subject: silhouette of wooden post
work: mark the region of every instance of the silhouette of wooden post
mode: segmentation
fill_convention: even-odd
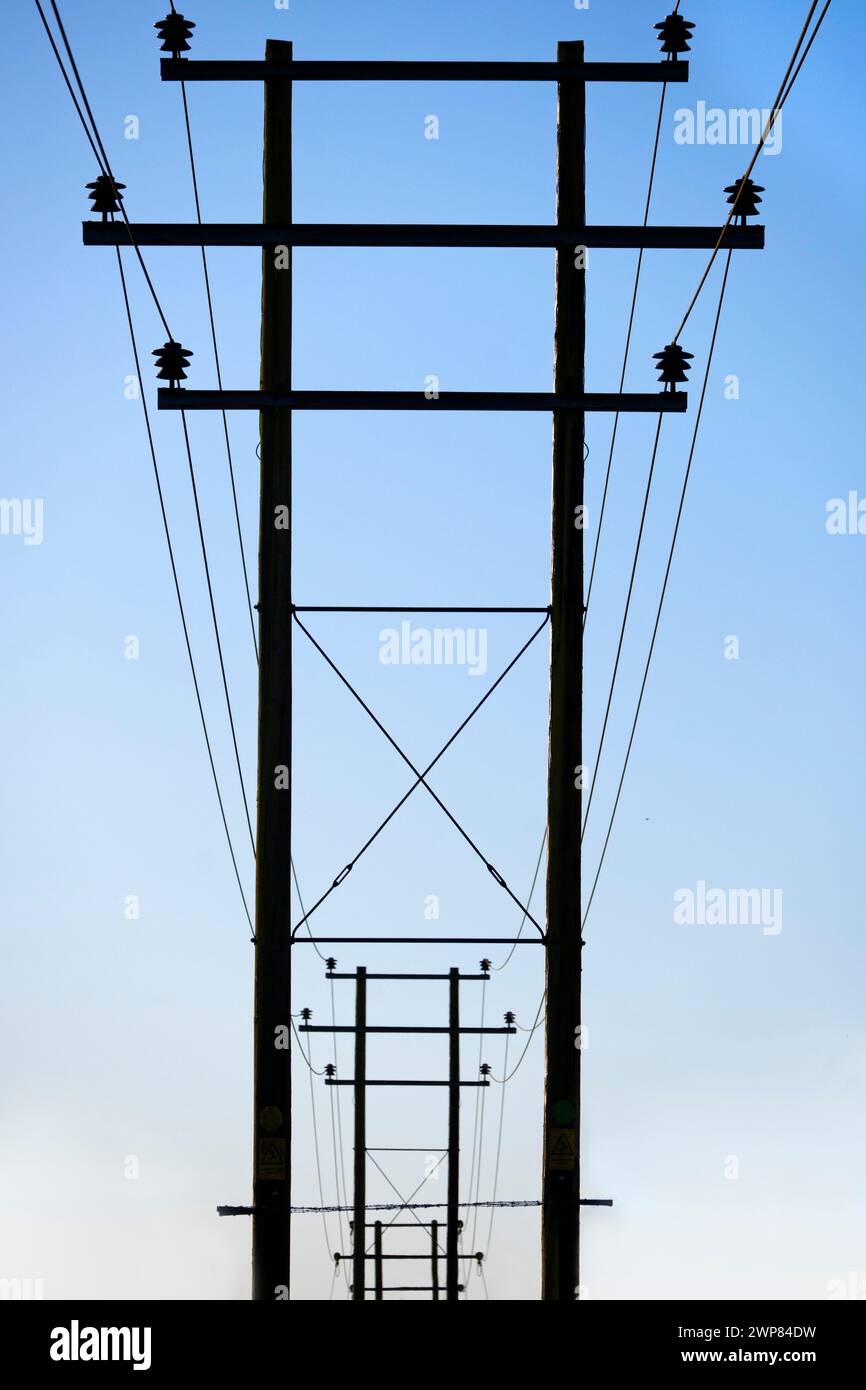
[[[354,1090],[354,1230],[353,1253],[353,1301],[364,1301],[366,1273],[365,1253],[366,1191],[366,1102],[367,972],[365,967],[357,967],[356,979]],[[376,1264],[381,1268],[381,1250]]]
[[[384,1301],[383,1288],[383,1224],[380,1220],[375,1223],[374,1236],[375,1271],[375,1301]]]
[[[291,1049],[278,1044],[278,1030],[290,1039],[290,886],[292,723],[291,571],[292,431],[291,409],[264,410],[260,416],[261,464],[259,580],[259,712],[257,852],[255,927],[253,1299],[288,1301],[290,1278],[291,1128]],[[264,165],[264,222],[284,223],[292,219],[291,80],[273,77],[265,82]],[[261,389],[291,389],[292,313],[291,255],[285,268],[279,269],[274,247],[263,251]],[[292,43],[268,41],[265,56],[273,60],[291,60]]]
[[[434,1219],[431,1223],[431,1277],[432,1301],[440,1301],[439,1258],[439,1222]]]
[[[446,1252],[446,1301],[459,1301],[459,1215],[460,1077],[459,970],[452,967],[449,972],[449,1054],[448,1153]]]
[[[581,866],[580,862],[582,731],[583,593],[583,504],[585,416],[580,412],[554,414],[553,438],[551,648],[548,813],[546,1061],[542,1214],[542,1299],[573,1302],[579,1277],[579,1195],[580,1054],[576,1044],[581,1015]],[[585,274],[578,247],[556,251],[555,392],[584,392],[585,314]],[[576,78],[559,82],[557,222],[568,225],[585,225],[585,83]],[[559,62],[582,62],[583,42],[566,42],[558,45]]]

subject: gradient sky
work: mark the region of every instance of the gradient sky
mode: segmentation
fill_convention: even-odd
[[[826,1297],[832,1280],[866,1279],[863,835],[866,536],[827,534],[827,502],[866,490],[862,437],[863,7],[836,0],[784,114],[782,152],[759,160],[768,249],[735,256],[667,606],[611,849],[587,929],[584,1192],[616,1203],[585,1215],[583,1276],[589,1299]],[[5,307],[3,497],[44,500],[44,539],[1,535],[3,667],[0,1277],[43,1279],[45,1297],[247,1298],[250,1224],[216,1217],[216,1205],[250,1200],[252,951],[215,804],[168,567],[140,407],[124,395],[132,364],[113,252],[81,247],[86,184],[97,173],[32,4],[6,15],[3,59],[9,212],[1,228]],[[296,602],[546,604],[549,572],[550,419],[543,416],[387,416],[302,415],[295,421]],[[300,85],[294,102],[295,215],[298,220],[549,222],[554,216],[555,93],[549,85]],[[421,389],[432,372],[446,389],[551,389],[553,252],[302,250],[295,255],[295,380],[298,387]],[[652,59],[664,5],[635,0],[438,3],[215,0],[196,8],[195,57],[261,57],[266,37],[294,39],[296,57],[553,59],[558,39],[585,38],[588,58]],[[748,149],[675,142],[677,108],[770,106],[807,8],[803,0],[689,0],[683,11],[697,22],[690,86],[669,89],[651,220],[720,225],[724,188],[746,169]],[[178,87],[159,83],[154,4],[66,0],[61,9],[132,220],[193,220]],[[408,786],[408,772],[301,635],[296,642],[295,859],[309,906]],[[528,895],[545,821],[547,648],[542,637],[438,767],[434,786],[516,889]],[[425,932],[424,899],[437,894],[443,935],[511,935],[520,917],[431,801],[418,793],[315,919],[321,935]],[[380,664],[380,619],[320,618],[311,627],[413,758],[431,758],[532,630],[529,618],[487,619],[489,672]],[[585,847],[594,874],[636,698],[697,402],[665,426],[616,700]],[[219,419],[194,415],[190,428],[247,787],[254,794],[256,675]],[[656,421],[622,421],[586,644],[588,759],[598,738]],[[208,720],[248,895],[254,874],[228,734],[179,421],[162,414],[154,428]],[[188,89],[205,220],[258,220],[261,206],[261,88],[240,83]],[[641,85],[590,89],[587,205],[591,222],[641,221],[659,92]],[[260,269],[255,251],[217,250],[209,255],[225,383],[257,385]],[[627,387],[652,390],[651,357],[674,333],[706,259],[703,252],[647,255]],[[617,389],[636,253],[594,251],[588,277],[588,388]],[[535,1198],[540,1186],[542,1032],[506,1091],[498,1197]],[[198,251],[156,249],[146,256],[175,336],[195,350],[190,385],[215,386]],[[538,1297],[538,1213],[499,1211],[486,1266],[491,1299]],[[782,930],[674,922],[674,893],[698,886],[782,891]],[[377,1092],[370,1102],[369,1143],[439,1147],[446,1142],[445,1093]],[[335,1217],[297,1217],[294,1298],[328,1298],[331,1251],[347,1247]],[[488,1021],[511,1007],[528,1027],[543,991],[542,951],[523,947],[485,990]],[[294,1201],[319,1203],[308,1071],[296,1065]],[[479,952],[442,947],[408,956],[372,948],[340,958],[341,969],[472,969]],[[255,416],[230,420],[247,552],[256,555]],[[377,987],[370,1006],[385,1021],[445,1020],[443,987]],[[444,1044],[411,1049],[387,1040],[371,1046],[370,1074],[443,1075]],[[294,1002],[326,1021],[331,998],[310,946],[298,948]],[[313,1078],[325,1200],[336,1200],[330,1093]],[[718,290],[718,266],[682,340],[702,373]],[[479,1197],[492,1196],[501,1087],[486,1093]],[[141,352],[165,337],[130,255],[126,259]],[[590,519],[600,493],[612,421],[588,420]],[[404,1194],[424,1177],[424,1153],[384,1165]],[[464,1100],[464,1170],[468,1181],[475,1099]],[[370,1171],[369,1201],[390,1200],[388,1184]],[[337,1016],[350,1020],[351,986],[337,986]],[[333,1044],[315,1036],[314,1065],[333,1060]],[[467,1016],[481,1008],[480,985],[465,986]],[[340,1106],[350,1171],[351,1100]],[[503,1040],[483,1049],[501,1077]],[[486,1213],[468,1244],[488,1249]],[[429,114],[440,119],[439,141],[423,138]],[[124,139],[127,116],[139,117],[140,139]]]

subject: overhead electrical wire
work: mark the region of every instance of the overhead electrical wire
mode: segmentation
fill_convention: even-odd
[[[732,256],[729,250],[727,257],[711,339],[698,409],[682,486],[676,518],[648,653],[620,778],[598,866],[582,924],[585,926],[596,891],[607,851],[631,753],[648,677],[681,523],[687,489],[700,428],[710,372],[712,365]]]
[[[181,411],[182,429],[187,459],[201,550],[215,638],[232,742],[243,804],[253,856],[256,852],[255,837],[246,791],[223,652],[204,530],[185,411]]]
[[[497,1142],[490,1219],[486,1244],[484,1254],[485,1258],[489,1256],[496,1207],[503,1138],[505,1102],[507,1087],[504,1083],[501,1092]],[[506,1033],[504,1040],[503,1076],[508,1074],[508,1058],[510,1035]]]
[[[478,1151],[479,1131],[479,1117],[484,1088],[478,1087],[475,1092],[475,1100],[472,1147],[468,1186],[469,1200],[472,1200],[476,1168],[476,1160],[480,1161],[480,1156]],[[479,1033],[478,1062],[479,1070],[483,1060],[484,1031],[486,1004],[486,992],[488,980],[482,979]],[[464,1281],[466,1275],[464,1266]],[[466,1209],[468,1213],[468,1203]]]
[[[167,545],[172,575],[194,689],[211,772],[227,843],[245,914],[252,935],[254,930],[227,819],[211,744],[181,591],[150,419],[145,393],[141,389],[140,394],[163,527]],[[117,261],[132,350],[138,379],[142,380],[138,350],[120,249],[116,248]]]
[[[729,250],[725,268],[698,412],[694,430],[663,584],[637,704],[618,786],[594,881],[583,917],[585,924],[595,895],[610,839],[632,748],[662,611],[684,504],[686,491],[698,436],[708,380],[729,273],[732,254]],[[749,177],[776,121],[793,88],[830,6],[831,0],[827,0],[804,47],[804,43],[819,0],[813,0],[761,138],[742,183]],[[706,269],[673,341],[677,341],[691,314],[705,285],[727,230],[736,211],[735,202],[723,227]],[[599,767],[597,762],[593,778]]]
[[[223,409],[221,413],[240,556],[254,649],[258,661],[258,645],[249,576],[240,515],[227,415]],[[207,255],[204,245],[200,249],[207,302],[214,360],[218,389],[223,390],[220,355],[218,345]],[[197,223],[202,225],[202,218],[196,162],[194,153],[186,88],[186,83],[182,81],[180,85]]]
[[[149,448],[182,626],[208,757],[233,868],[241,896],[243,907],[252,935],[254,931],[225,810],[210,739],[179,581],[147,402],[142,388],[141,397]],[[113,180],[109,161],[55,0],[51,3],[87,117],[81,107],[40,1],[34,0],[62,76],[85,134],[102,172]],[[141,384],[143,378],[122,259],[119,246],[116,253],[123,297],[137,377]],[[158,312],[170,339],[171,333],[153,284],[130,228],[130,238]],[[121,207],[128,229],[129,222],[121,203]]]
[[[324,1237],[329,1260],[333,1259],[333,1250],[330,1239],[327,1222],[327,1215],[324,1209],[325,1202],[319,1143],[314,1079],[314,1075],[321,1075],[312,1064],[312,1041],[310,1041],[310,1056],[308,1060],[310,1096],[315,1162],[317,1177],[317,1182],[322,1210],[322,1220]],[[338,1214],[338,1227],[343,1219]],[[337,1198],[339,1204],[340,1194],[338,1189]],[[300,1048],[300,1039],[298,1043]]]
[[[505,959],[500,965],[491,965],[491,971],[498,972],[503,971],[510,961],[522,936],[528,917],[527,912],[524,908],[521,919],[521,923],[514,942]],[[530,908],[540,870],[548,835],[547,826],[545,828],[529,893],[526,902],[526,908]]]
[[[720,231],[718,239],[694,294],[672,342],[677,343],[696,305],[724,241],[725,234],[737,212],[737,204],[742,194],[742,189],[753,170],[778,117],[779,112],[790,93],[802,67],[802,60],[793,77],[791,76],[819,0],[811,0],[810,8],[784,77],[751,161],[741,182],[741,188]],[[828,0],[803,55],[803,61],[829,8]]]
[[[39,0],[34,0],[65,81],[102,173],[108,177],[116,188],[116,183],[69,41],[55,0],[50,0],[51,5],[83,104],[90,122],[89,130],[75,96],[61,57]],[[169,339],[174,341],[167,321],[140,249],[137,244],[122,199],[118,198],[118,205],[129,235],[131,245],[136,255],[155,306]]]
[[[508,1083],[517,1072],[526,1056],[536,1031],[541,1025],[542,1020],[541,1016],[546,997],[546,990],[542,995],[536,1014],[535,1019],[523,1050],[517,1062],[511,1072],[498,1079],[492,1072],[489,1080],[503,1086]]]
[[[597,780],[606,736],[634,586],[635,574],[639,556],[663,417],[660,414],[647,484],[623,617],[619,635],[613,671],[608,693],[606,707],[584,815],[581,837],[581,843],[585,835]],[[820,25],[829,8],[828,0],[793,76],[791,72],[818,1],[814,1],[808,16],[778,96],[776,105],[768,122],[759,145],[745,177],[749,176],[781,108],[790,92]],[[674,340],[676,342],[697,300],[723,240],[724,234],[736,212],[736,206],[733,206],[709,262],[706,273],[700,284],[687,314]],[[606,478],[589,586],[585,603],[585,619],[596,561],[602,520],[616,432],[616,419]],[[652,167],[644,221],[647,226],[650,199],[655,168],[665,88],[663,87]],[[627,361],[634,314],[634,308],[640,271],[639,262],[626,345],[625,361]],[[624,382],[625,366],[624,362],[620,391]]]
[[[651,456],[625,605],[608,693],[605,712],[586,805],[581,832],[581,844],[584,837],[598,776],[620,663],[645,526],[664,416],[660,412]]]
[[[583,626],[586,625],[599,550],[620,417],[620,412],[615,413],[597,526],[595,535],[589,579],[584,602]],[[640,248],[637,263],[630,308],[624,352],[618,392],[623,393],[630,351],[645,248]],[[662,84],[650,172],[642,225],[647,228],[654,184],[667,87],[667,83]]]

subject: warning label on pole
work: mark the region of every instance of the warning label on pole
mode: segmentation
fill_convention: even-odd
[[[548,1153],[548,1161],[550,1169],[562,1171],[574,1171],[576,1164],[576,1132],[574,1128],[564,1129],[557,1128],[549,1130]]]
[[[259,1140],[258,1157],[258,1178],[268,1180],[281,1180],[286,1178],[286,1140],[282,1138],[264,1138]]]

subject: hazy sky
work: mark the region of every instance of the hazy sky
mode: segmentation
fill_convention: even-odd
[[[862,890],[865,535],[828,533],[828,502],[866,497],[862,433],[863,7],[836,0],[784,114],[780,151],[759,160],[768,249],[735,256],[668,602],[616,829],[585,935],[584,1192],[616,1203],[585,1215],[583,1276],[590,1298],[826,1297],[832,1280],[863,1280],[866,1044]],[[249,1221],[218,1219],[216,1204],[250,1201],[252,948],[218,817],[174,598],[123,313],[114,254],[80,245],[94,165],[34,9],[23,3],[5,18],[6,216],[1,230],[6,320],[3,498],[31,503],[31,534],[0,535],[3,673],[0,1277],[43,1279],[45,1297],[246,1298],[249,1291]],[[543,416],[301,416],[295,422],[296,602],[545,605],[549,582],[550,418]],[[546,84],[300,85],[294,103],[295,215],[298,220],[550,222],[554,216],[555,90]],[[421,389],[431,373],[448,389],[551,389],[553,252],[304,250],[295,255],[295,380],[298,387]],[[588,58],[652,59],[664,5],[643,0],[441,3],[216,1],[190,7],[196,57],[261,57],[266,37],[292,38],[297,57],[555,58],[557,39],[585,38]],[[690,86],[669,89],[651,218],[658,223],[721,224],[725,187],[745,171],[748,148],[677,141],[678,111],[769,107],[807,9],[805,0],[689,0],[683,11],[697,22]],[[65,0],[62,11],[131,220],[193,220],[178,86],[159,82],[155,4]],[[413,779],[301,634],[296,641],[295,859],[305,901],[317,898]],[[511,935],[520,916],[429,798],[418,792],[314,919],[320,934]],[[547,646],[543,636],[437,768],[433,785],[521,897],[528,894],[545,822]],[[487,670],[381,663],[382,619],[320,618],[310,626],[413,759],[430,759],[533,629],[529,617],[484,619]],[[594,875],[634,707],[694,418],[666,422],[617,693],[585,849]],[[254,796],[256,674],[219,419],[196,414],[189,422],[247,787]],[[587,639],[587,758],[597,743],[656,421],[637,416],[621,423]],[[155,416],[155,437],[217,762],[248,897],[254,871],[227,726],[178,418]],[[188,92],[206,221],[261,217],[261,87],[194,84]],[[588,209],[591,222],[641,222],[659,95],[655,86],[592,87],[588,115]],[[261,266],[255,250],[214,250],[209,258],[225,384],[257,385]],[[654,390],[651,356],[674,335],[706,254],[658,252],[646,256],[627,387]],[[617,389],[636,253],[595,250],[588,273],[588,388]],[[542,1032],[506,1091],[498,1197],[537,1198],[540,1178]],[[198,251],[156,249],[146,256],[175,336],[195,351],[189,384],[215,386]],[[369,1144],[441,1147],[447,1142],[445,1092],[371,1092]],[[486,1269],[491,1298],[538,1297],[538,1215],[498,1211]],[[336,1218],[297,1217],[294,1297],[328,1298],[331,1251],[348,1248]],[[543,990],[542,950],[522,947],[485,990],[488,1022],[512,1008],[530,1026]],[[765,890],[773,914],[743,925],[676,921],[676,902],[705,890]],[[371,986],[371,1020],[445,1022],[444,986]],[[257,548],[257,420],[237,414],[230,423],[248,556]],[[480,951],[352,949],[340,969],[474,969]],[[294,1201],[319,1203],[308,1069],[296,1065]],[[445,1041],[417,1047],[386,1039],[370,1044],[370,1074],[444,1075]],[[327,1020],[331,1001],[320,960],[299,946],[293,1004]],[[166,337],[130,255],[126,259],[140,349],[146,358]],[[313,1086],[325,1201],[336,1201],[331,1100],[318,1076]],[[701,377],[719,285],[716,270],[683,337]],[[486,1092],[479,1197],[492,1196],[501,1087]],[[600,492],[612,421],[588,420],[590,525]],[[425,1176],[426,1152],[382,1162],[405,1195]],[[473,1148],[474,1093],[463,1102],[465,1197]],[[351,1173],[351,1096],[343,1093],[340,1118]],[[489,1217],[483,1213],[466,1246],[487,1250]],[[338,1019],[350,1021],[351,985],[335,987]],[[336,1059],[332,1042],[315,1035],[314,1066]],[[502,1076],[503,1039],[494,1038],[482,1056]],[[465,986],[467,1018],[481,1010],[481,986]],[[371,1166],[369,1201],[393,1197]],[[464,1067],[478,1067],[478,1042],[466,1041]],[[444,1202],[444,1173],[422,1191]],[[424,1248],[404,1230],[390,1249]]]

